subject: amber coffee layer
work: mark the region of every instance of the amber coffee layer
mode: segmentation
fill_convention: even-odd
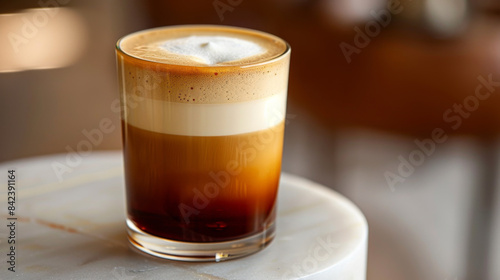
[[[129,216],[141,230],[169,239],[196,242],[219,242],[252,235],[261,231],[275,220],[273,211],[278,189],[281,163],[284,123],[264,131],[228,136],[210,137],[170,135],[143,130],[123,123],[127,132],[124,139],[124,148]]]

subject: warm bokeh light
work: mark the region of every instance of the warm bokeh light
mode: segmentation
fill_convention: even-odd
[[[372,18],[371,12],[382,8],[386,5],[386,1],[382,0],[344,0],[332,1],[326,0],[322,2],[324,8],[324,12],[330,15],[332,20],[347,24],[357,23],[362,22],[368,20]]]
[[[5,38],[0,41],[0,72],[12,72],[39,69],[57,68],[70,65],[80,58],[87,45],[87,31],[81,15],[72,9],[68,8],[45,8],[41,9],[32,9],[24,10],[18,13],[4,14],[0,14],[0,38]]]
[[[467,16],[467,0],[440,0],[438,1],[434,0],[425,2],[425,7],[427,18],[427,20],[432,27],[434,29],[439,32],[444,36],[454,35],[462,29]]]

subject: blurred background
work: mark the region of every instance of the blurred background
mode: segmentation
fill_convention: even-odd
[[[114,50],[116,40],[131,32],[158,26],[199,23],[232,25],[268,31],[287,40],[292,47],[292,55],[283,170],[317,181],[343,194],[355,202],[366,215],[370,228],[368,267],[368,280],[473,279],[500,280],[500,230],[499,151],[497,135],[500,130],[500,59],[500,5],[499,1],[477,0],[219,0],[180,1],[85,0],[0,1],[0,161],[76,150],[79,142],[86,139],[83,132],[99,128],[100,121],[107,117],[118,127],[92,146],[93,150],[121,149],[119,115],[111,108],[118,98]]]

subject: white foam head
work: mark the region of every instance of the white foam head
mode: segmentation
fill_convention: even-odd
[[[190,36],[187,37],[168,40],[160,44],[160,47],[173,54],[191,56],[200,60],[199,62],[209,65],[215,65],[220,63],[238,60],[261,54],[266,50],[256,43],[241,39],[222,36]]]

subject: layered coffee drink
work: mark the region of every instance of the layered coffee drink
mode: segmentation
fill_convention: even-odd
[[[241,28],[213,26],[179,26],[142,31],[122,38],[116,46],[121,93],[123,141],[129,235],[133,244],[143,251],[166,258],[187,260],[226,259],[252,253],[271,241],[274,235],[275,207],[281,168],[290,48],[284,41],[270,34]]]

